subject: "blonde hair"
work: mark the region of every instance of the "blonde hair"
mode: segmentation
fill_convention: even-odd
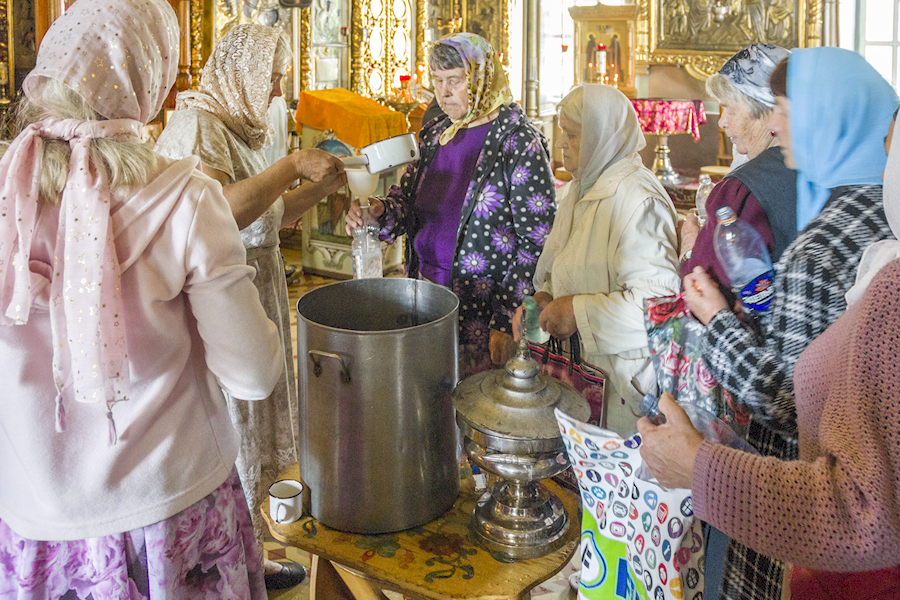
[[[124,189],[129,191],[147,183],[151,169],[155,166],[156,156],[151,145],[132,138],[97,138],[91,140],[91,160],[97,167],[106,171],[111,190]],[[93,110],[83,98],[59,81],[47,79],[32,94],[33,98],[23,98],[17,110],[13,131],[14,136],[33,124],[49,118],[89,121],[99,121],[105,119]],[[40,200],[48,204],[58,203],[67,180],[69,167],[70,147],[67,142],[56,139],[45,139],[44,144],[40,186]]]

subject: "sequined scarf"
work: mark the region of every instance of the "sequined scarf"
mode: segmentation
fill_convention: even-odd
[[[112,445],[117,439],[110,407],[129,396],[129,372],[119,266],[110,216],[112,195],[105,169],[96,167],[91,158],[91,139],[112,137],[140,139],[140,127],[159,112],[178,71],[178,26],[174,12],[165,0],[137,0],[111,4],[97,0],[79,0],[54,22],[43,39],[36,66],[23,83],[24,93],[32,100],[39,98],[38,89],[49,79],[57,79],[79,94],[94,110],[109,120],[89,121],[49,119],[30,125],[14,139],[0,161],[0,325],[25,325],[34,310],[49,310],[53,350],[52,371],[58,392],[56,400],[56,423],[58,432],[65,428],[62,396],[69,390],[78,402],[105,403]],[[59,219],[52,266],[32,259],[31,249],[40,209],[39,192],[44,140],[48,138],[68,141],[71,151],[67,180],[60,198]]]

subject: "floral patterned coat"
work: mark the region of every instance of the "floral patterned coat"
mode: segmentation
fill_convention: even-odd
[[[532,280],[537,259],[552,225],[555,211],[555,186],[549,162],[548,145],[542,133],[532,124],[518,104],[501,106],[499,115],[493,122],[476,163],[460,215],[451,275],[452,289],[459,298],[460,344],[475,344],[487,347],[491,329],[511,334],[511,317],[524,297],[533,293]],[[417,277],[419,261],[412,241],[419,228],[416,219],[415,203],[423,173],[433,161],[439,148],[438,137],[450,124],[449,118],[445,117],[425,124],[420,134],[420,160],[408,167],[399,184],[391,187],[385,200],[385,212],[380,219],[382,239],[393,241],[404,233],[410,235],[406,245],[406,261],[409,277]]]

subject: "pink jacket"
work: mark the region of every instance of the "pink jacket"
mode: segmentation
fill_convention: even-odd
[[[801,461],[783,462],[771,457],[754,456],[704,441],[694,463],[692,490],[695,515],[756,551],[783,561],[818,570],[848,572],[877,570],[900,565],[900,371],[896,359],[900,338],[900,259],[884,266],[861,297],[821,335],[807,346],[796,363],[794,375]]]
[[[0,518],[22,537],[39,540],[71,540],[122,532],[152,524],[182,511],[217,488],[231,474],[238,449],[238,439],[227,410],[221,388],[242,399],[255,400],[266,398],[280,376],[282,361],[279,337],[260,304],[235,221],[218,183],[198,172],[196,157],[175,161],[159,157],[157,172],[145,188],[131,196],[117,195],[111,217],[121,274],[131,385],[129,399],[112,407],[119,442],[109,446],[105,406],[66,400],[65,431],[55,431],[55,388],[51,373],[50,322],[46,295],[39,295],[27,324],[0,328]],[[30,259],[51,265],[59,208],[41,205]]]

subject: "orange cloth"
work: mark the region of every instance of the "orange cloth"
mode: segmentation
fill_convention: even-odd
[[[336,138],[356,148],[360,148],[392,136],[399,135],[407,131],[407,123],[404,115],[367,98],[342,88],[305,91],[300,93],[295,118],[298,130],[303,125],[322,130],[330,129],[334,131]]]

